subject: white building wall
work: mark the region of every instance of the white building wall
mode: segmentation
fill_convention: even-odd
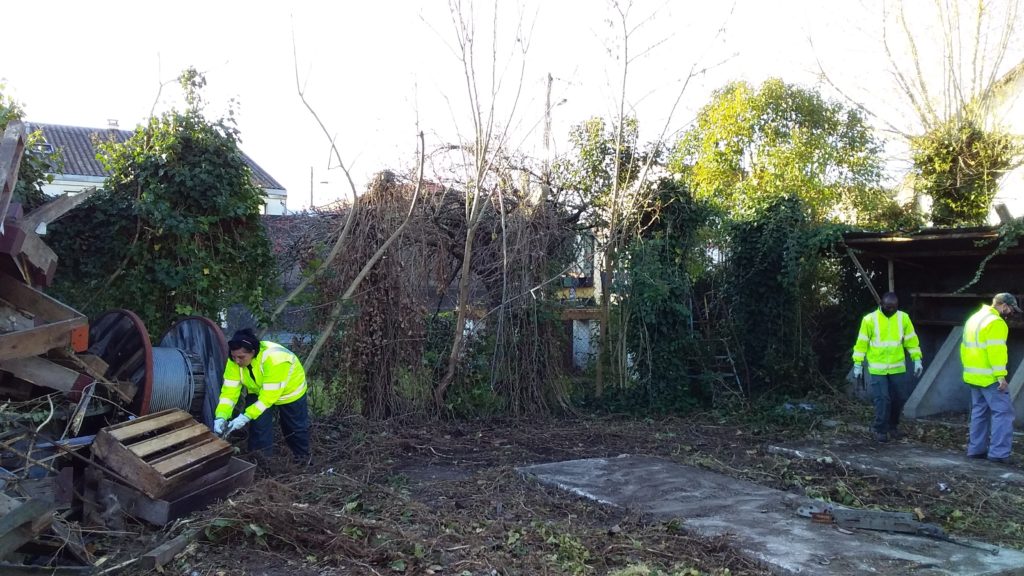
[[[1024,138],[1024,73],[1018,73],[1015,78],[1002,86],[992,98],[991,112],[988,116],[989,128],[996,128]],[[1024,166],[1019,166],[1002,177],[994,202],[1003,202],[1014,217],[1024,216]],[[991,223],[998,223],[999,219],[992,210],[990,217]]]
[[[75,194],[94,187],[101,189],[106,178],[85,176],[77,176],[73,178],[55,178],[53,182],[42,187],[44,193],[54,197],[70,193]],[[268,193],[264,207],[264,214],[275,215],[282,215],[288,213],[286,205],[287,197],[285,190],[272,189],[264,191]]]

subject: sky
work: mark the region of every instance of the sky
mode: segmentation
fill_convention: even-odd
[[[456,46],[449,0],[378,0],[371,2],[180,0],[175,2],[50,0],[43,2],[18,2],[4,7],[5,31],[0,56],[0,81],[34,122],[103,127],[115,119],[123,130],[133,128],[151,113],[181,105],[180,92],[172,80],[190,65],[207,75],[207,116],[216,117],[236,101],[243,150],[288,189],[290,211],[322,205],[351,193],[344,177],[330,160],[332,138],[359,188],[380,169],[408,170],[416,160],[416,132],[423,130],[428,152],[454,142],[470,130],[465,81]],[[882,0],[813,1],[809,0],[738,0],[734,3],[684,0],[635,0],[630,11],[630,46],[637,58],[630,63],[625,99],[647,138],[683,130],[715,88],[735,79],[758,83],[773,76],[838,95],[820,81],[819,64],[835,84],[891,121],[906,120],[906,111],[892,85],[881,44]],[[465,14],[472,8],[478,22],[478,43],[485,44],[493,22],[498,22],[499,113],[512,119],[511,143],[530,155],[542,156],[544,100],[548,74],[552,76],[554,154],[566,152],[569,127],[590,117],[614,115],[621,83],[621,40],[610,3],[603,0],[501,0],[497,19],[491,19],[491,3],[462,1]],[[296,68],[306,99],[328,129],[326,135],[298,96]],[[485,84],[491,55],[483,48],[478,53],[478,77]],[[690,69],[707,70],[691,79],[673,115],[669,113]],[[926,14],[934,4],[929,0],[907,0],[910,9]]]

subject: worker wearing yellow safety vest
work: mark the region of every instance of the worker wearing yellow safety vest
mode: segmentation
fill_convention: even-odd
[[[308,410],[305,373],[298,357],[282,345],[268,341],[261,341],[250,328],[236,332],[229,342],[230,358],[225,365],[224,378],[216,413],[214,432],[220,435],[229,434],[252,422],[249,437],[249,451],[258,455],[270,455],[273,441],[273,419],[276,411],[286,441],[297,463],[306,464],[310,458]],[[244,387],[247,394],[244,410],[229,422]]]
[[[972,406],[967,454],[971,458],[985,458],[997,462],[1008,462],[1011,451],[1014,416],[1014,407],[1008,390],[1007,347],[1008,326],[1004,318],[1021,311],[1014,296],[1008,293],[999,293],[993,299],[991,305],[983,305],[981,309],[970,317],[965,325],[960,350],[961,361],[963,366],[963,379],[971,388]]]
[[[867,360],[869,378],[875,410],[873,428],[877,442],[886,442],[899,436],[898,425],[900,415],[915,386],[915,381],[906,375],[906,352],[914,362],[914,377],[919,378],[923,371],[922,356],[919,340],[909,316],[905,312],[898,310],[898,299],[895,293],[887,292],[881,299],[879,308],[863,317],[857,339],[853,350],[854,376],[859,379],[863,373],[863,361]]]

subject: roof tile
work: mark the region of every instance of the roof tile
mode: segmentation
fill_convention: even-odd
[[[110,128],[93,128],[29,122],[27,127],[30,131],[41,130],[46,143],[63,153],[64,165],[63,174],[80,176],[105,177],[109,175],[98,158],[94,141],[105,139],[112,139],[118,142],[125,142],[132,136],[133,131]],[[243,152],[243,158],[252,171],[257,184],[264,189],[284,190],[285,188]]]

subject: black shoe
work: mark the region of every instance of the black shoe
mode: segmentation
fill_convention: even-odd
[[[988,461],[995,463],[999,463],[1004,464],[1009,462],[1009,457],[1005,457],[999,458],[990,457],[989,456]]]
[[[889,437],[887,433],[876,433],[875,438],[878,443],[886,443],[889,441]]]
[[[987,457],[986,453],[979,453],[977,454],[969,454],[968,453],[967,458],[974,459],[984,459]]]

